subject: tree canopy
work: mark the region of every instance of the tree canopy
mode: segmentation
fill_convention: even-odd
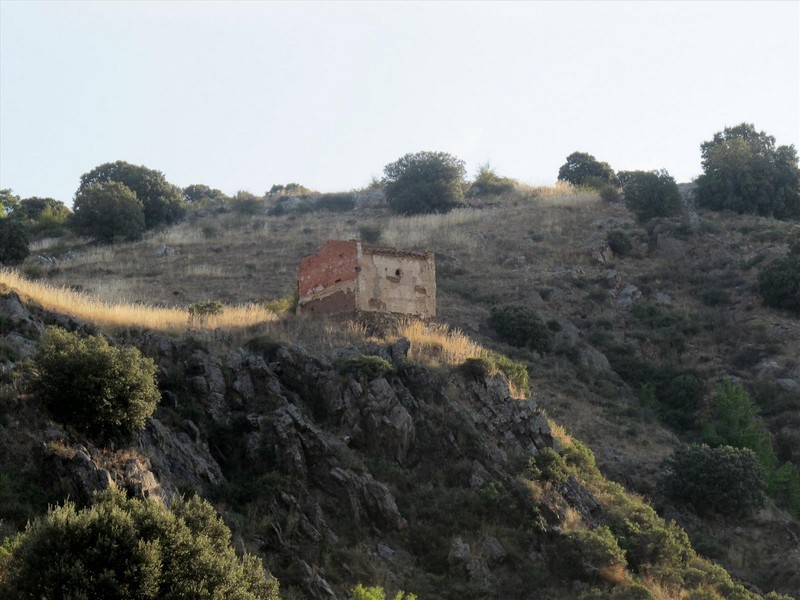
[[[121,160],[111,163],[106,163],[97,167],[81,176],[81,182],[76,194],[76,198],[83,194],[91,185],[115,182],[123,184],[134,193],[143,206],[145,228],[150,229],[163,224],[167,225],[176,222],[185,214],[185,208],[183,200],[183,190],[169,183],[161,172],[139,165],[134,165]]]
[[[133,240],[141,238],[145,230],[145,217],[143,205],[134,192],[122,183],[114,182],[105,182],[82,186],[74,202],[74,212],[71,224],[73,229],[78,233],[92,237],[100,241],[111,242],[118,238]]]
[[[135,431],[143,429],[161,397],[155,379],[156,367],[153,361],[135,348],[118,349],[113,347],[100,335],[82,338],[78,334],[55,327],[46,329],[34,361],[36,373],[36,386],[51,413],[60,421],[71,425],[100,441],[116,438],[125,438]]]
[[[698,512],[714,511],[725,514],[747,514],[763,505],[766,482],[766,474],[755,453],[751,449],[722,446],[712,448],[704,444],[691,444],[677,449],[665,463],[666,474],[664,480],[665,490],[668,495],[676,499],[692,503]]]
[[[29,241],[25,226],[16,219],[8,218],[0,218],[0,263],[13,264],[22,262],[29,254]]]
[[[704,142],[701,146],[703,173],[697,179],[696,197],[700,206],[714,210],[730,210],[740,213],[751,213],[783,219],[800,218],[800,171],[796,149],[792,145],[776,146],[775,138],[762,131],[758,132],[752,124],[744,123],[729,128],[715,134],[712,140]]]
[[[385,166],[384,177],[387,202],[394,211],[403,214],[435,213],[446,212],[464,203],[465,165],[463,161],[445,152],[432,152],[424,151],[411,154],[407,154],[396,161]]]
[[[188,500],[176,499],[168,510],[156,500],[128,499],[122,491],[113,487],[96,495],[93,506],[80,510],[71,502],[51,509],[47,514],[30,523],[24,532],[7,540],[0,548],[0,596],[12,600],[27,598],[111,598],[119,600],[176,600],[186,598],[205,600],[224,598],[228,600],[279,600],[278,581],[266,573],[259,559],[249,554],[239,560],[230,544],[230,532],[211,505],[196,496]]]
[[[657,217],[668,217],[679,213],[682,207],[682,202],[679,189],[675,181],[665,169],[658,171],[626,171],[618,173],[618,178],[622,185],[626,206],[642,221]]]
[[[202,184],[193,184],[183,188],[183,197],[185,202],[189,204],[196,205],[214,202],[223,202],[229,199],[221,190]]]
[[[590,154],[581,152],[574,152],[567,157],[565,164],[560,167],[558,175],[558,180],[567,182],[577,186],[603,187],[602,186],[616,183],[616,177],[614,171],[608,163],[598,161],[595,157]]]

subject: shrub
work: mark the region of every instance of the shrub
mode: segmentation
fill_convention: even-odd
[[[615,185],[610,184],[606,184],[601,186],[598,190],[600,196],[603,201],[609,203],[615,204],[621,202],[622,198],[621,192],[619,187]]]
[[[266,574],[260,560],[251,554],[238,559],[230,543],[230,531],[209,503],[195,496],[191,500],[176,499],[169,510],[154,500],[126,499],[124,492],[112,488],[96,495],[93,506],[78,511],[73,503],[53,508],[44,516],[32,522],[23,533],[7,540],[0,549],[5,556],[0,565],[0,595],[4,598],[114,598],[120,600],[148,598],[225,598],[241,600],[279,600],[278,581]]]
[[[380,586],[366,587],[361,584],[359,584],[350,591],[350,600],[386,600],[386,595],[384,591]],[[416,600],[417,598],[415,594],[398,591],[393,598],[393,600]]]
[[[488,162],[479,167],[478,173],[470,188],[469,196],[498,195],[508,193],[516,190],[516,181],[513,179],[499,176]]]
[[[261,213],[263,208],[263,203],[261,198],[249,192],[241,190],[235,194],[231,200],[230,205],[235,213],[244,216],[252,216]]]
[[[365,242],[374,244],[379,242],[382,234],[381,228],[377,226],[369,225],[359,225],[358,229],[361,240]]]
[[[716,133],[712,140],[704,142],[701,147],[703,174],[697,178],[696,196],[700,206],[713,210],[732,210],[739,213],[752,213],[764,216],[773,216],[783,219],[800,217],[800,170],[795,146],[775,146],[775,138],[763,132],[757,132],[753,124],[743,123]]]
[[[419,152],[414,154],[407,154],[384,168],[386,198],[389,205],[395,212],[403,214],[435,213],[446,212],[464,203],[464,182],[465,170],[463,161],[449,154],[442,152]]]
[[[570,472],[564,459],[560,454],[553,449],[545,447],[537,454],[529,459],[528,470],[529,474],[535,479],[541,479],[551,482],[553,486],[558,487],[566,483],[570,476]]]
[[[215,301],[210,300],[206,301],[200,301],[189,305],[187,310],[192,321],[202,321],[208,317],[222,314],[224,311],[224,305],[219,301]]]
[[[523,305],[504,305],[492,307],[488,321],[488,325],[497,332],[501,339],[514,346],[528,348],[542,353],[551,351],[553,343],[553,333],[531,308]]]
[[[618,175],[622,185],[626,206],[642,221],[657,217],[668,217],[678,214],[683,206],[679,190],[675,181],[665,169],[660,171],[632,171],[622,172]]]
[[[526,395],[530,393],[529,376],[527,368],[523,363],[515,361],[499,353],[487,350],[483,356],[475,358],[468,358],[458,367],[465,376],[484,378],[501,372],[505,375],[514,391]]]
[[[24,225],[17,220],[10,217],[0,218],[0,263],[11,264],[16,264],[22,262],[29,254],[29,239]]]
[[[577,186],[587,186],[596,188],[600,188],[606,185],[616,183],[616,177],[613,170],[607,163],[598,161],[595,157],[587,153],[575,152],[567,157],[565,164],[560,167],[558,175],[558,180],[565,181]]]
[[[667,460],[664,465],[666,472],[663,482],[666,494],[675,499],[691,503],[698,512],[706,512],[715,511],[723,514],[740,515],[749,513],[763,505],[763,498],[766,487],[765,472],[754,452],[748,449],[737,449],[730,446],[723,446],[712,448],[705,444],[693,444],[679,448]]]
[[[103,337],[98,335],[83,339],[77,334],[55,327],[49,327],[45,333],[34,361],[37,388],[53,416],[100,441],[126,437],[135,431],[143,428],[155,409],[160,397],[155,378],[156,367],[152,359],[145,357],[135,348],[119,349],[111,347]]]
[[[562,541],[559,559],[571,575],[585,579],[603,579],[617,583],[623,579],[624,570],[627,565],[625,554],[609,528],[603,525],[592,530],[578,530],[567,532]]]
[[[396,372],[394,365],[385,359],[378,356],[370,355],[360,355],[348,359],[343,362],[340,368],[342,373],[349,374],[358,380],[369,381],[383,377]]]
[[[633,245],[627,233],[620,229],[614,229],[607,232],[606,240],[610,248],[615,255],[622,256],[627,256],[633,248]]]
[[[145,215],[142,203],[133,191],[120,182],[104,182],[82,186],[74,202],[74,212],[70,224],[77,233],[89,236],[99,241],[111,242],[118,238],[129,240],[136,240],[141,238],[145,230]]]
[[[760,272],[758,278],[759,290],[765,305],[776,308],[784,309],[796,314],[800,314],[800,252],[789,255],[782,259],[775,260]]]
[[[193,184],[183,188],[183,198],[186,203],[191,205],[200,206],[215,203],[221,204],[229,199],[221,190],[202,184]]]

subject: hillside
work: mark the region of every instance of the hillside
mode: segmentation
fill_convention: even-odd
[[[638,223],[622,205],[602,202],[595,194],[561,187],[527,190],[476,200],[471,208],[426,217],[395,217],[375,194],[357,194],[352,211],[318,210],[313,201],[249,214],[225,206],[205,207],[178,225],[137,242],[94,247],[77,240],[44,240],[22,267],[23,276],[106,299],[181,309],[174,324],[120,327],[92,317],[64,318],[78,303],[47,305],[56,294],[24,293],[5,272],[4,331],[7,348],[3,416],[4,472],[28,472],[27,501],[13,485],[5,494],[19,504],[42,507],[42,497],[87,497],[100,469],[138,495],[198,490],[213,500],[244,547],[261,553],[291,596],[334,597],[358,582],[412,590],[421,598],[452,597],[573,598],[633,595],[643,585],[656,598],[683,597],[681,590],[715,590],[722,597],[744,597],[681,543],[679,534],[613,481],[651,501],[661,516],[681,524],[697,550],[753,589],[795,594],[800,590],[800,525],[772,499],[754,515],[741,518],[698,512],[665,496],[658,485],[662,461],[682,443],[702,440],[704,423],[713,422],[716,387],[726,379],[742,384],[758,407],[780,462],[800,463],[800,320],[761,305],[756,283],[758,269],[785,252],[796,231],[789,222],[688,209],[681,217]],[[90,333],[100,329],[122,344],[133,344],[157,359],[164,402],[132,452],[102,450],[49,422],[11,369],[34,350],[36,333],[51,321]],[[279,313],[293,290],[297,262],[327,239],[362,238],[392,246],[431,250],[436,254],[439,321],[467,334],[441,338],[442,328],[387,320],[306,322]],[[506,346],[486,323],[493,306],[519,302],[535,310],[553,333],[552,351],[541,353]],[[471,343],[498,351],[528,366],[532,399],[516,400],[503,374],[466,371],[457,367],[479,351]],[[577,571],[567,558],[585,551],[586,534],[608,524],[627,553],[627,568],[585,560]],[[183,309],[204,300],[260,305],[236,324],[190,323]],[[551,448],[566,456],[569,478],[555,482],[527,469],[527,457]],[[394,367],[380,376],[341,369],[346,358],[378,354]],[[674,380],[695,382],[693,404],[679,415],[661,390],[676,394]],[[629,241],[629,249],[609,249],[610,232]],[[44,464],[62,485],[39,480]],[[597,457],[598,471],[580,441]]]

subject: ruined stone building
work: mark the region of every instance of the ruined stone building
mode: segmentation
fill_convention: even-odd
[[[428,252],[412,252],[370,245],[357,240],[338,241],[333,239],[323,244],[315,254],[301,259],[298,275],[298,288],[299,294],[298,315],[324,315],[362,311],[376,311],[432,317],[436,315],[436,286],[434,256]]]

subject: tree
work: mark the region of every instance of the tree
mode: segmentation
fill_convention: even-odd
[[[385,166],[384,171],[385,186],[387,202],[394,211],[403,214],[436,213],[446,212],[464,203],[465,167],[463,161],[447,153],[424,151],[406,155],[396,161]]]
[[[7,217],[0,219],[0,263],[14,264],[22,262],[29,254],[29,241],[25,226],[18,220]]]
[[[595,157],[587,153],[579,152],[574,152],[566,158],[565,164],[560,167],[558,175],[558,180],[567,182],[577,186],[586,186],[600,188],[606,185],[616,185],[616,177],[614,171],[608,163],[598,161]]]
[[[789,255],[781,259],[774,260],[758,274],[759,290],[765,305],[780,309],[784,309],[800,315],[800,244],[795,242]]]
[[[668,217],[679,213],[682,207],[682,202],[679,190],[675,181],[665,169],[658,171],[629,171],[621,172],[617,175],[621,183],[627,207],[642,221],[657,217]]]
[[[134,432],[143,428],[161,398],[155,379],[156,367],[152,359],[144,356],[135,348],[118,349],[113,347],[100,335],[83,339],[77,334],[55,327],[50,327],[45,332],[34,360],[36,388],[43,398],[48,409],[56,419],[72,426],[97,440],[124,439]]]
[[[30,197],[22,200],[14,215],[26,220],[32,235],[41,235],[59,236],[65,233],[64,228],[71,214],[70,209],[61,201],[51,198]]]
[[[223,202],[229,199],[221,190],[201,184],[194,184],[183,188],[183,198],[185,202],[191,205],[197,205],[215,202]]]
[[[0,189],[0,218],[8,216],[12,212],[19,207],[20,201],[20,197],[12,193],[11,189]]]
[[[79,510],[70,502],[51,509],[47,514],[30,523],[24,532],[5,541],[0,548],[0,597],[14,600],[28,598],[113,598],[119,600],[150,599],[177,600],[182,598],[244,600],[279,600],[278,581],[266,573],[259,558],[247,554],[239,560],[230,544],[230,531],[209,503],[195,496],[188,500],[177,498],[169,509],[156,500],[128,499],[122,491],[113,487],[95,495],[95,505]]]
[[[800,218],[800,171],[797,153],[794,146],[775,146],[775,138],[762,131],[758,133],[752,124],[744,123],[716,133],[712,140],[704,142],[701,147],[703,174],[697,178],[696,196],[700,206],[713,210],[730,210],[740,213],[751,213],[783,219]]]
[[[128,187],[119,182],[108,182],[104,183],[95,183],[82,187],[74,202],[74,213],[70,224],[77,233],[92,237],[100,241],[111,242],[118,238],[129,240],[140,239],[145,231],[145,215],[142,203]]]
[[[488,321],[488,325],[497,332],[503,341],[517,347],[525,347],[542,353],[551,351],[553,343],[553,333],[541,319],[534,310],[524,305],[512,304],[492,307]]]
[[[81,195],[91,184],[115,182],[122,183],[131,190],[142,203],[146,228],[150,229],[163,224],[172,224],[185,215],[185,207],[183,201],[183,190],[167,182],[163,173],[140,165],[133,165],[124,161],[117,161],[113,163],[106,163],[81,176],[81,182],[75,197]]]
[[[715,511],[724,514],[747,514],[763,505],[764,492],[766,488],[766,477],[764,469],[753,450],[743,448],[739,449],[728,446],[721,446],[712,448],[705,444],[691,444],[678,449],[668,458],[664,465],[666,473],[663,482],[667,495],[675,499],[690,502],[698,512]]]

